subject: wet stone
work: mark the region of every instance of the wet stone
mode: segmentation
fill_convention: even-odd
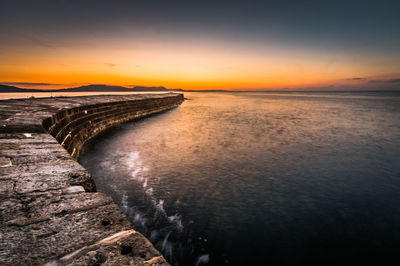
[[[84,187],[80,186],[71,186],[66,188],[62,190],[63,194],[69,194],[80,193],[85,192],[85,191]]]
[[[0,180],[0,199],[8,197],[12,195],[13,191],[14,184],[13,181],[9,180]]]
[[[0,102],[1,113],[0,118],[0,265],[97,265],[169,265],[162,256],[144,236],[135,231],[125,215],[109,196],[95,192],[96,187],[91,176],[45,129],[51,128],[61,130],[53,134],[63,134],[63,129],[73,132],[75,138],[80,140],[71,144],[69,150],[74,151],[75,159],[79,154],[79,150],[87,139],[110,126],[124,121],[175,107],[183,101],[183,95],[176,94],[144,95],[96,96],[4,100]],[[142,101],[157,101],[155,109],[140,108]],[[78,123],[90,123],[93,129],[88,131]],[[79,118],[90,115],[97,118],[98,122]],[[133,113],[123,113],[127,110],[137,110]],[[115,110],[120,110],[112,114],[113,105]],[[76,128],[69,128],[72,124]]]
[[[0,167],[7,167],[12,166],[12,163],[10,158],[4,157],[0,157]]]

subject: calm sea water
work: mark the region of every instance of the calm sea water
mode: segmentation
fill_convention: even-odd
[[[94,176],[98,189],[112,196],[128,215],[137,230],[147,236],[173,265],[268,265],[333,264],[382,262],[389,259],[397,261],[400,242],[400,93],[184,93],[188,100],[176,109],[138,121],[121,125],[106,132],[86,145],[80,161]]]

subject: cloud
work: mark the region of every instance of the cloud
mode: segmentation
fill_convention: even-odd
[[[369,83],[400,83],[400,78],[395,78],[397,79],[393,79],[379,80],[370,80]]]
[[[106,66],[111,68],[116,66],[116,64],[109,63],[105,63]]]
[[[360,77],[355,77],[346,79],[347,80],[355,81],[366,80],[366,78]]]
[[[24,86],[48,86],[59,85],[61,84],[47,83],[41,83],[25,82],[1,82],[1,84],[6,85]]]

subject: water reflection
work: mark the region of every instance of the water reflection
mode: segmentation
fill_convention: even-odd
[[[400,205],[400,124],[400,95],[372,93],[303,94],[263,93],[187,93],[188,100],[179,108],[138,122],[124,124],[91,142],[83,153],[81,161],[94,176],[99,189],[111,195],[127,214],[137,230],[145,234],[173,265],[228,264],[232,265],[277,263],[282,264],[319,263],[334,264],[345,261],[369,262],[382,257],[394,257],[399,239]]]

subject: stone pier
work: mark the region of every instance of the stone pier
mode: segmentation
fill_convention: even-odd
[[[144,236],[135,231],[125,215],[109,196],[98,192],[91,176],[76,160],[82,147],[86,141],[102,131],[117,124],[136,119],[176,107],[183,102],[183,94],[168,93],[164,94],[154,94],[111,96],[94,96],[0,100],[0,265],[160,265],[169,265],[163,257]]]

